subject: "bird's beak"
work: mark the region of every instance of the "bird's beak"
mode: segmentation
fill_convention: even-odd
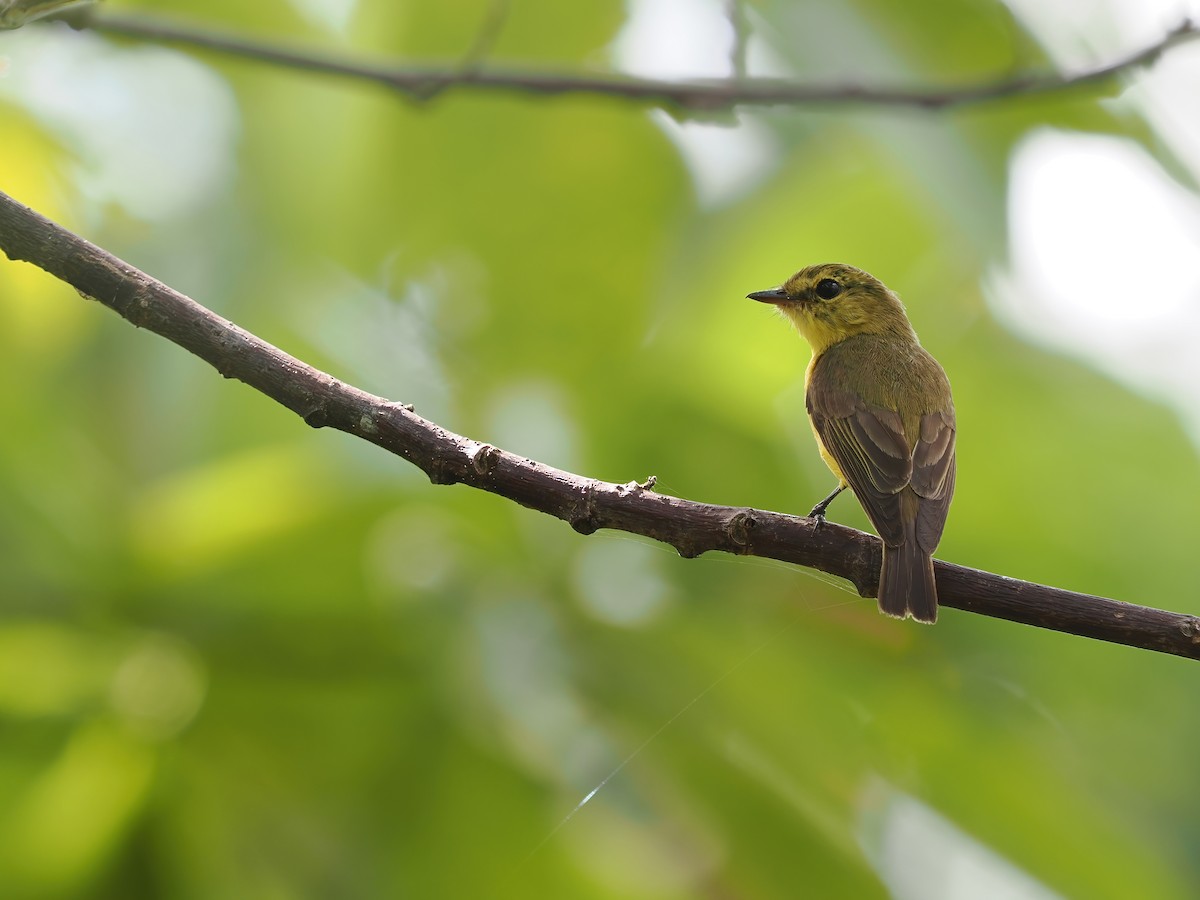
[[[766,303],[778,304],[788,300],[788,295],[781,287],[768,290],[753,292],[747,295],[747,298]]]

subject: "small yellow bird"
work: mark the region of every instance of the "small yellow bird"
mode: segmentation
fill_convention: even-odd
[[[821,521],[829,504],[847,486],[853,491],[884,543],[878,598],[881,613],[928,623],[937,621],[937,596],[932,557],[942,535],[955,484],[955,414],[949,382],[942,367],[920,344],[897,295],[868,273],[844,264],[823,264],[803,268],[778,288],[750,293],[747,298],[775,305],[793,323],[814,351],[806,373],[806,405],[822,457],[839,481],[838,487],[809,513]]]

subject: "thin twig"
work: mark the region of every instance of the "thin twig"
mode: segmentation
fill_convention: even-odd
[[[432,81],[422,89],[413,91],[413,97],[423,102],[431,100],[455,83],[478,74],[482,70],[483,64],[499,37],[509,13],[509,0],[492,0],[482,23],[477,31],[474,39],[455,69],[448,72],[442,79]]]
[[[478,72],[482,67],[483,63],[494,47],[497,41],[510,12],[510,0],[491,0],[489,7],[471,45],[460,62],[458,67],[460,72]]]
[[[742,5],[742,0],[726,0],[726,17],[733,35],[730,52],[731,77],[737,81],[744,81],[747,76],[747,61],[750,30],[747,14]]]
[[[540,95],[586,94],[614,97],[647,105],[697,111],[721,109],[742,105],[850,104],[938,109],[975,104],[1020,95],[1046,94],[1097,82],[1152,63],[1171,47],[1200,36],[1200,29],[1186,19],[1153,44],[1120,59],[1072,74],[1046,73],[1020,75],[963,87],[904,88],[847,84],[806,84],[767,78],[678,81],[633,78],[619,75],[585,75],[447,66],[422,68],[376,63],[281,47],[273,44],[134,15],[92,14],[82,20],[92,30],[146,40],[184,45],[293,68],[375,82],[417,100],[452,87]]]
[[[296,413],[313,427],[331,427],[372,442],[420,467],[435,484],[461,483],[500,495],[561,519],[585,535],[605,527],[648,536],[673,546],[688,559],[710,550],[772,558],[822,570],[851,581],[863,597],[875,595],[881,556],[878,538],[845,527],[762,510],[699,503],[652,492],[653,482],[612,484],[562,471],[453,433],[415,414],[409,407],[366,393],[303,363],[0,192],[0,247],[12,260],[27,260],[120,314],[136,326],[153,331],[212,364],[224,377],[237,378]],[[1200,660],[1200,618],[1070,592],[940,562],[935,566],[942,605],[1072,634]]]

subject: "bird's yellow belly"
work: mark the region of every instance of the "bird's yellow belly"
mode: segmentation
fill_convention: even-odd
[[[827,466],[838,479],[840,484],[844,487],[849,486],[838,464],[827,450],[810,417],[810,425],[817,443],[819,450],[821,456]]]

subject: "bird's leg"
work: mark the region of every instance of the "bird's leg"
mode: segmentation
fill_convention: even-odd
[[[832,501],[845,489],[846,485],[840,484],[831,493],[815,506],[809,513],[809,517],[815,519],[819,525],[825,521],[825,512]]]

